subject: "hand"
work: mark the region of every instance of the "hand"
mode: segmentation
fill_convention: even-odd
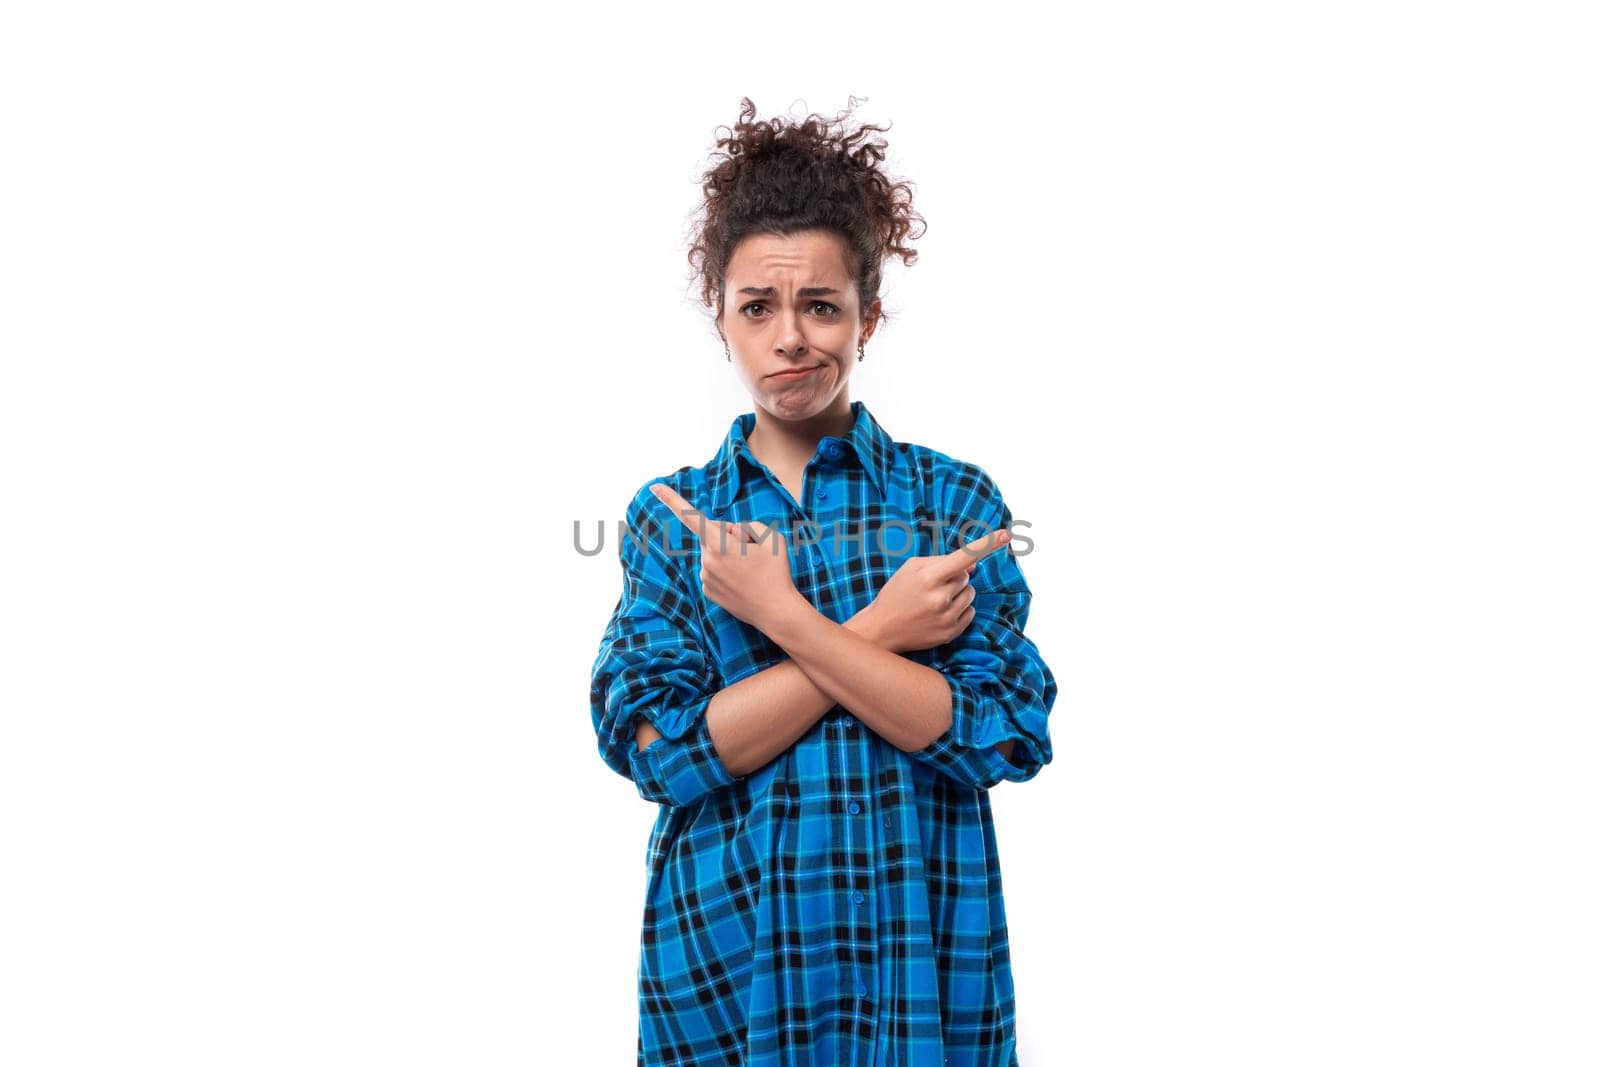
[[[971,603],[977,593],[968,580],[978,561],[1010,542],[1010,532],[1002,528],[943,555],[908,557],[867,607],[852,618],[851,625],[883,647],[895,653],[935,647],[959,637],[976,615]]]
[[[667,485],[655,482],[649,488],[700,539],[700,578],[703,595],[741,620],[765,632],[772,614],[788,607],[801,596],[794,585],[786,538],[776,529],[755,521],[736,523],[711,521]]]

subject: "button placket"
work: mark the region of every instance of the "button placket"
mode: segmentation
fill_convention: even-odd
[[[850,923],[856,932],[853,936],[864,946],[875,946],[877,937],[873,901],[869,898],[875,869],[868,857],[863,867],[846,866],[847,890],[845,897]],[[837,735],[837,748],[848,771],[856,771],[857,775],[846,774],[844,781],[870,779],[869,768],[860,766],[867,757],[865,749],[850,731],[856,719],[846,712],[839,719],[841,727]],[[869,854],[873,828],[867,820],[858,820],[846,816],[842,829],[845,855]],[[864,959],[858,959],[851,971],[851,983],[848,987],[859,1001],[870,1002],[872,969],[876,964],[876,952],[869,948]],[[845,796],[845,810],[856,816],[865,808],[860,800]]]

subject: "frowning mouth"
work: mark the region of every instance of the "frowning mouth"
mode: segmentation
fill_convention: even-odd
[[[788,381],[800,379],[819,369],[821,365],[815,366],[777,373],[768,375],[769,378],[781,381]]]

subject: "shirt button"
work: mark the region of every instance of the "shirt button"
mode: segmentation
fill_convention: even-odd
[[[812,558],[814,562],[820,564],[823,558],[821,549],[817,547],[813,547],[812,552]]]
[[[825,452],[829,459],[838,459],[842,452],[842,447],[836,442],[830,442],[826,447]]]
[[[855,989],[856,995],[859,997],[865,997],[867,993],[867,988],[864,983],[857,982]]]
[[[864,895],[861,891],[857,890],[852,892],[852,901],[860,905],[864,900]]]
[[[860,812],[861,808],[859,803],[853,801],[849,804],[848,809],[851,814],[856,814]]]
[[[826,488],[819,487],[816,494],[818,500],[825,500],[827,496]]]
[[[840,717],[840,721],[845,728],[849,728],[853,726],[856,720],[850,714],[846,714]]]

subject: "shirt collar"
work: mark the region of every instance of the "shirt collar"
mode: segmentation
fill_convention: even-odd
[[[759,463],[748,448],[748,436],[756,426],[756,414],[752,411],[735,416],[718,451],[707,466],[711,508],[718,514],[725,513],[737,497],[743,468],[759,469]],[[854,418],[852,428],[841,438],[848,449],[853,451],[869,482],[882,498],[886,495],[889,474],[892,469],[895,449],[893,440],[873,416],[862,401],[856,399],[850,405]]]

